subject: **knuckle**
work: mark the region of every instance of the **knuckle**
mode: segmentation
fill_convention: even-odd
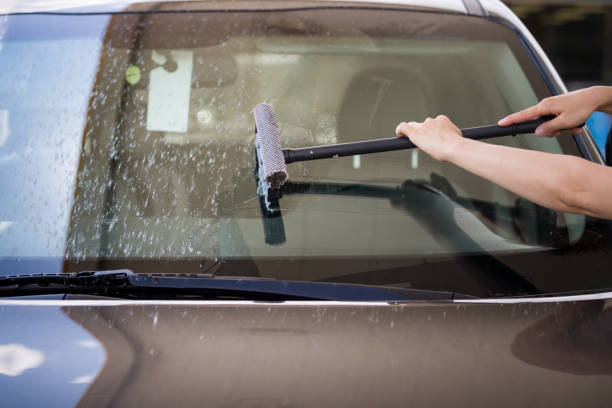
[[[551,98],[549,97],[544,99],[537,105],[541,108],[545,110],[549,110],[552,106],[553,102]]]

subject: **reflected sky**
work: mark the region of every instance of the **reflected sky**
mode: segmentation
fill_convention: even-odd
[[[106,359],[106,352],[102,344],[86,330],[76,324],[62,308],[9,307],[0,308],[0,392],[3,406],[29,406],[62,407],[75,406],[104,366]]]
[[[22,344],[13,343],[11,344],[0,344],[0,374],[12,377],[20,375],[26,370],[38,367],[44,362],[44,354],[39,350],[32,349],[27,347]]]
[[[66,233],[71,208],[79,156],[89,99],[99,61],[101,42],[109,16],[99,16],[51,18],[46,16],[5,16],[0,19],[0,192],[0,256],[63,256]]]

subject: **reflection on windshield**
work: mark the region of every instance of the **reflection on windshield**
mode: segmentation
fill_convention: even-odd
[[[36,16],[0,16],[0,191],[0,256],[29,257],[56,257],[64,254],[68,226],[74,195],[76,176],[83,134],[87,118],[87,106],[99,61],[103,33],[109,20],[109,16],[67,17],[60,19]]]

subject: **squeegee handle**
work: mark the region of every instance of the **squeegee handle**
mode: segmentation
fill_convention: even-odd
[[[314,147],[310,147],[297,149],[287,149],[283,150],[286,163],[356,155],[382,152],[414,148],[415,146],[407,137],[394,137],[392,138],[371,140]],[[554,116],[545,116],[536,119],[503,127],[495,125],[467,128],[461,130],[463,136],[474,140],[496,137],[533,133],[539,125],[554,118]]]

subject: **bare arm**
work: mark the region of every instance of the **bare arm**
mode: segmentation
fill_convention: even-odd
[[[595,164],[579,157],[525,150],[489,144],[463,138],[451,152],[448,161],[541,205],[550,208],[566,212],[577,213],[612,219],[612,168]]]
[[[428,118],[424,123],[401,123],[396,130],[398,136],[408,136],[413,143],[436,159],[451,162],[465,169],[543,206],[557,210],[568,212],[586,214],[598,217],[612,219],[612,168],[595,164],[577,157],[525,150],[490,144],[463,138],[458,128],[446,116],[440,116],[435,119]]]

